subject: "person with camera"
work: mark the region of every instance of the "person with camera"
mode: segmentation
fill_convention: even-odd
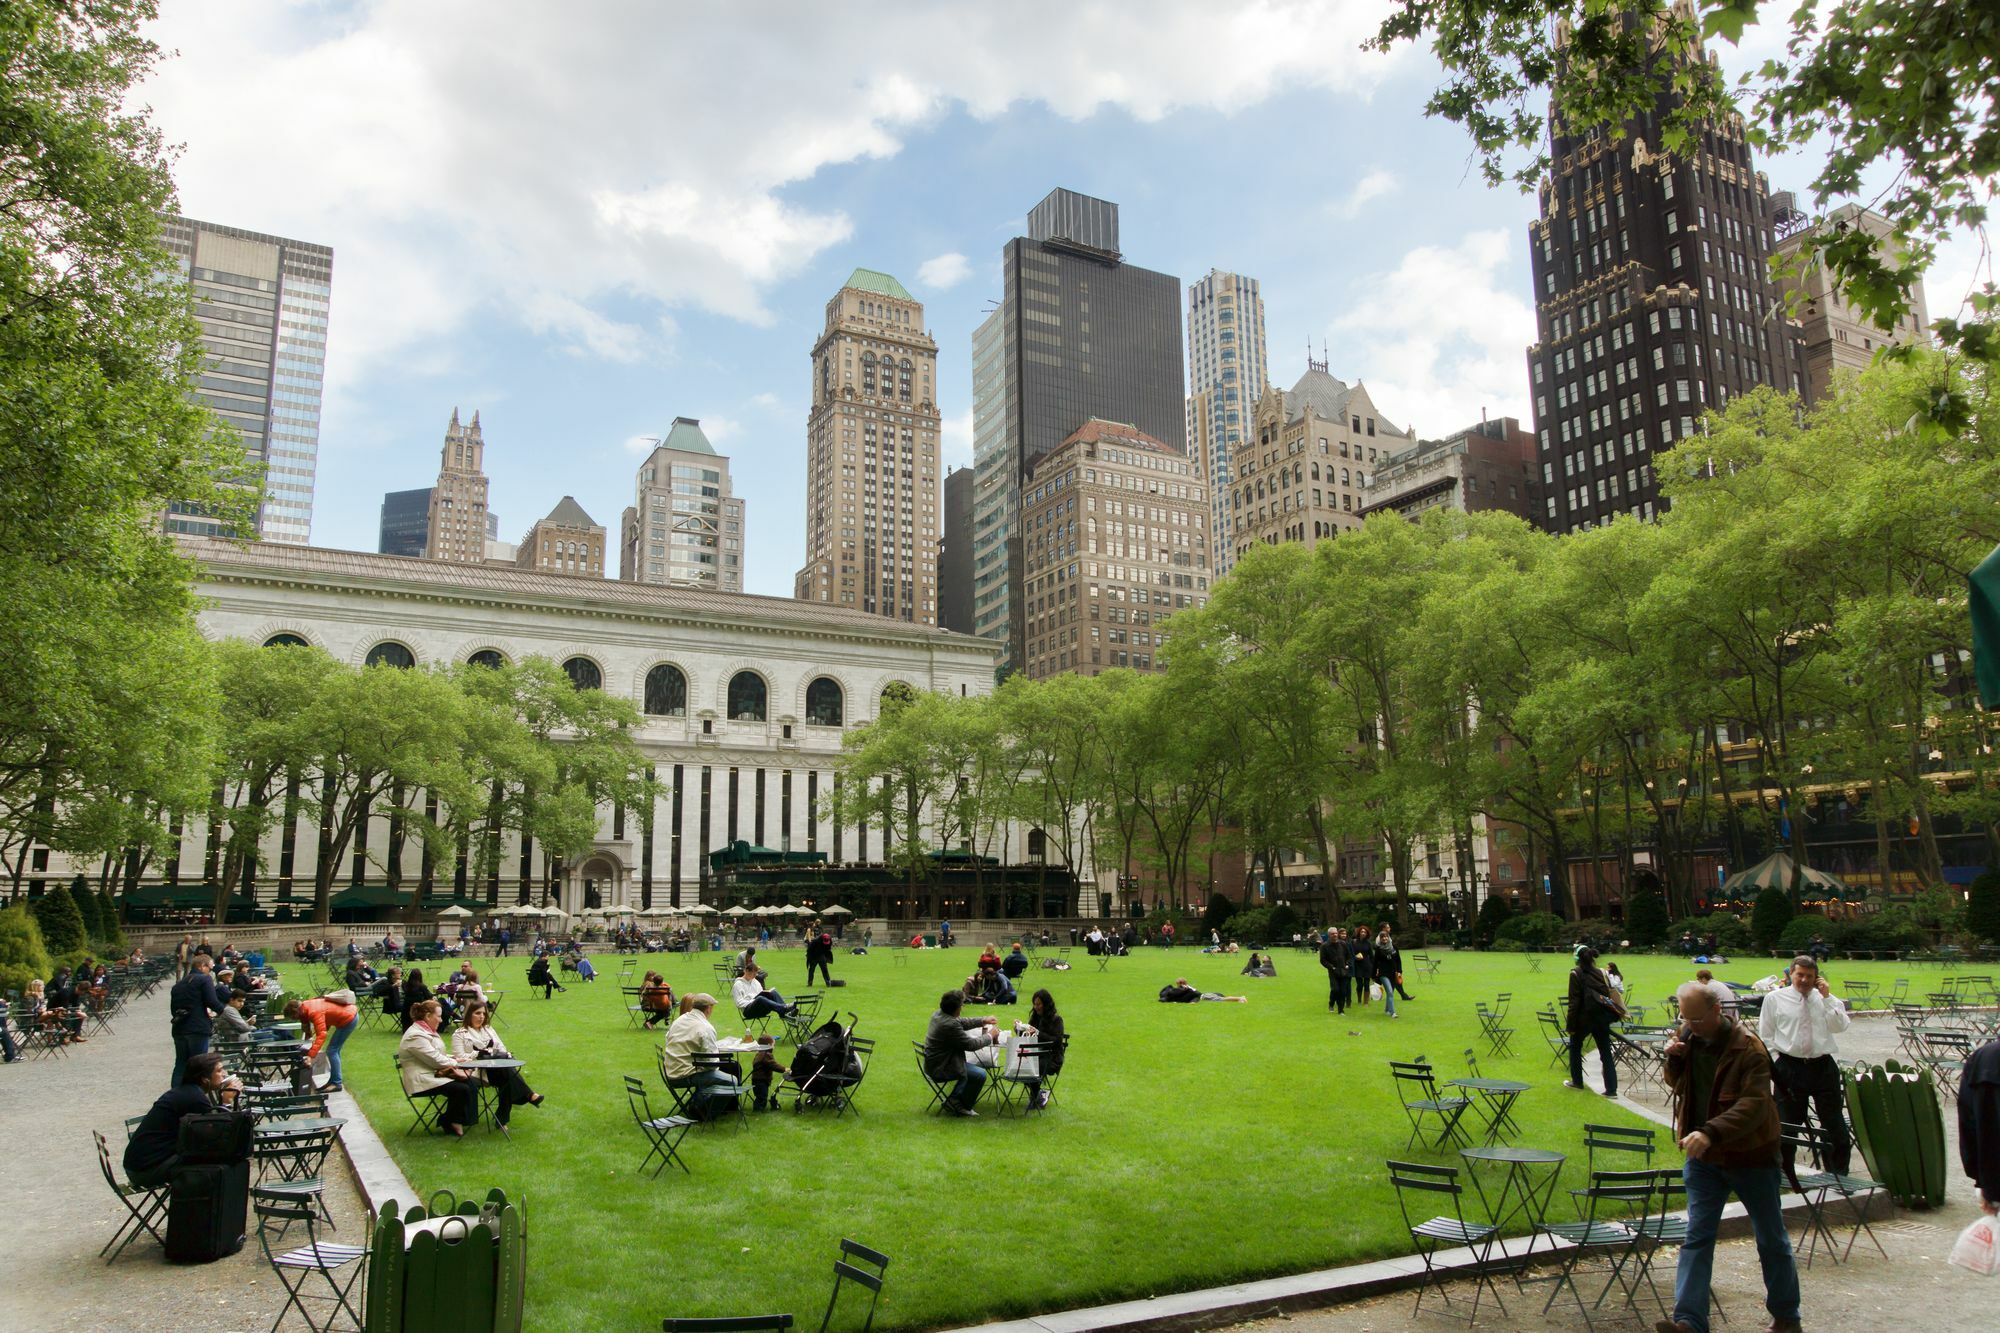
[[[1754,1231],[1773,1333],[1799,1333],[1801,1288],[1781,1203],[1783,1179],[1779,1156],[1781,1131],[1767,1051],[1756,1035],[1729,1016],[1701,982],[1686,982],[1677,993],[1681,1021],[1665,1049],[1665,1077],[1673,1096],[1678,1144],[1686,1156],[1687,1238],[1679,1253],[1672,1318],[1656,1321],[1656,1333],[1707,1333],[1714,1251],[1721,1213],[1732,1191],[1741,1200]]]

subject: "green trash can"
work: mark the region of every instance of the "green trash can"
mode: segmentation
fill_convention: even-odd
[[[501,1190],[493,1189],[484,1201],[459,1201],[447,1190],[433,1195],[428,1206],[414,1205],[400,1212],[391,1200],[371,1220],[371,1255],[365,1297],[363,1326],[366,1333],[520,1333],[525,1293],[525,1200],[511,1204]]]
[[[925,948],[936,948],[938,937],[934,934],[926,934],[922,936],[923,943]]]

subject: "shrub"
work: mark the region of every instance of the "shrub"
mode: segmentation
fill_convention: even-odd
[[[1928,942],[1925,932],[1907,907],[1892,906],[1842,924],[1836,943],[1844,950],[1897,951],[1924,948]]]
[[[1656,947],[1666,939],[1670,921],[1665,903],[1658,891],[1642,889],[1634,893],[1627,902],[1625,917],[1625,935],[1635,947]]]
[[[1559,942],[1565,923],[1555,913],[1535,912],[1512,915],[1496,929],[1496,939],[1522,945],[1553,945]]]
[[[101,938],[107,943],[116,946],[121,953],[129,949],[129,943],[122,929],[117,902],[106,886],[97,893],[100,917],[104,933]]]
[[[81,952],[88,942],[86,926],[79,907],[66,886],[59,885],[40,898],[32,901],[31,906],[41,931],[42,940],[50,956],[61,956]]]
[[[54,969],[37,921],[25,904],[0,910],[0,990],[21,990],[29,980],[48,977]]]
[[[1204,935],[1211,931],[1222,931],[1226,922],[1239,910],[1234,901],[1218,892],[1211,896],[1202,919],[1202,930]]]
[[[1964,923],[1966,931],[1986,941],[2000,944],[2000,871],[1988,869],[1977,877],[1969,887],[1964,912]]]
[[[1498,930],[1513,913],[1508,899],[1498,895],[1491,895],[1480,905],[1473,934],[1481,947],[1490,947],[1494,941]]]
[[[1964,927],[1965,910],[1955,894],[1940,888],[1927,888],[1918,893],[1912,901],[1911,910],[1917,923],[1932,934],[1934,939],[1956,934]]]
[[[1271,910],[1266,938],[1272,942],[1289,942],[1292,935],[1303,931],[1303,922],[1298,912],[1288,904],[1281,904]]]
[[[1691,931],[1699,943],[1710,933],[1716,934],[1718,949],[1725,953],[1739,953],[1751,947],[1751,933],[1749,928],[1739,917],[1723,913],[1716,913],[1711,915],[1687,918],[1672,923],[1668,929],[1668,940],[1677,943],[1683,931]]]
[[[1219,929],[1226,938],[1239,941],[1261,943],[1269,939],[1274,908],[1265,907],[1241,910],[1230,916]]]
[[[1767,952],[1775,948],[1780,936],[1795,914],[1790,896],[1782,889],[1768,886],[1759,893],[1752,911],[1750,933],[1758,951]]]
[[[1781,932],[1775,946],[1788,954],[1795,956],[1807,952],[1807,946],[1814,935],[1822,935],[1832,942],[1840,935],[1825,918],[1814,915],[1800,915],[1794,917]]]

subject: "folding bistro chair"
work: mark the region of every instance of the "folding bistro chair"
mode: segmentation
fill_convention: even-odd
[[[699,1092],[704,1103],[712,1103],[729,1096],[732,1109],[741,1123],[747,1127],[747,1118],[743,1110],[743,1099],[751,1094],[750,1084],[738,1080],[732,1097],[729,1089],[721,1085],[690,1089],[690,1093]],[[688,1057],[696,1072],[721,1072],[740,1078],[741,1068],[732,1056],[726,1053],[695,1052]],[[726,1118],[726,1113],[711,1116],[698,1114],[694,1117],[701,1123],[715,1123]],[[691,1094],[685,1101],[690,1110],[701,1110],[693,1106],[693,1098]]]
[[[1553,1009],[1537,1012],[1541,1035],[1551,1054],[1551,1065],[1560,1067],[1566,1064],[1568,1056],[1568,1037],[1561,1020]]]
[[[114,1262],[124,1249],[142,1230],[164,1246],[164,1238],[157,1224],[164,1222],[168,1201],[167,1186],[141,1187],[119,1179],[112,1165],[106,1140],[101,1132],[92,1131],[101,1170],[107,1184],[127,1210],[128,1216],[98,1253],[109,1263]]]
[[[697,1122],[692,1118],[679,1114],[653,1115],[645,1085],[635,1076],[625,1075],[624,1082],[632,1115],[649,1145],[649,1149],[639,1169],[642,1173],[655,1157],[661,1158],[659,1166],[651,1173],[656,1180],[668,1164],[679,1165],[687,1175],[692,1173],[677,1151],[677,1145]]]
[[[1587,1170],[1594,1173],[1597,1169],[1596,1156],[1601,1153],[1639,1156],[1641,1166],[1652,1166],[1657,1131],[1645,1128],[1614,1126],[1586,1123],[1583,1127],[1587,1159]]]
[[[251,1202],[257,1217],[260,1246],[287,1293],[287,1301],[272,1329],[274,1333],[294,1307],[315,1333],[327,1333],[344,1312],[357,1329],[362,1327],[361,1315],[349,1296],[365,1268],[367,1247],[332,1243],[318,1238],[319,1214],[314,1202],[286,1192],[256,1187],[251,1190]],[[294,1222],[306,1227],[307,1245],[280,1253],[273,1248],[273,1223],[279,1223],[276,1234],[283,1235]],[[329,1304],[324,1321],[315,1319],[306,1301]],[[316,1274],[326,1284],[326,1293],[306,1291]],[[350,1264],[354,1266],[343,1282],[339,1276]]]
[[[780,1314],[716,1318],[666,1319],[662,1321],[662,1333],[785,1333],[793,1327],[794,1316],[788,1313]]]
[[[401,1080],[401,1062],[399,1054],[391,1053],[395,1068],[398,1088],[403,1090],[406,1101],[413,1115],[413,1120],[406,1132],[406,1136],[421,1130],[428,1132],[438,1132],[442,1127],[442,1115],[445,1107],[441,1098],[430,1096],[414,1096],[407,1091]]]
[[[1440,1151],[1452,1143],[1470,1144],[1458,1126],[1472,1100],[1464,1096],[1440,1097],[1432,1067],[1420,1057],[1414,1062],[1390,1061],[1392,1076],[1398,1083],[1399,1100],[1412,1126],[1412,1132],[1405,1149],[1421,1144],[1427,1150]],[[1433,1117],[1438,1121],[1438,1131],[1434,1139],[1424,1136],[1424,1121]]]
[[[946,1100],[951,1090],[949,1086],[938,1082],[930,1076],[926,1064],[924,1043],[912,1041],[912,1047],[916,1063],[924,1084],[931,1092],[931,1100],[927,1111],[942,1113],[945,1108]]]
[[[1476,1002],[1476,1010],[1482,1035],[1489,1044],[1489,1056],[1511,1056],[1510,1042],[1515,1029],[1502,1025],[1503,1012],[1489,1007],[1485,1002]]]
[[[1043,1082],[1039,1071],[1044,1060],[1056,1051],[1057,1045],[1054,1041],[1023,1042],[1018,1049],[1019,1064],[1009,1061],[1013,1068],[996,1069],[991,1076],[1003,1109],[1011,1109],[1017,1097],[1026,1100],[1025,1088],[1028,1081]],[[1029,1059],[1034,1059],[1037,1072],[1032,1075],[1018,1072]]]
[[[1538,1222],[1535,1234],[1544,1235],[1570,1243],[1543,1312],[1545,1316],[1566,1287],[1570,1292],[1588,1327],[1594,1327],[1592,1312],[1599,1310],[1614,1285],[1624,1291],[1628,1306],[1633,1302],[1634,1286],[1625,1273],[1626,1266],[1639,1258],[1639,1240],[1655,1188],[1655,1171],[1648,1169],[1633,1171],[1590,1171],[1590,1186],[1569,1191],[1581,1219],[1575,1222]],[[1594,1255],[1609,1260],[1604,1285],[1593,1302],[1586,1307],[1576,1280],[1580,1267]],[[1600,1210],[1613,1211],[1621,1207],[1629,1214],[1622,1220],[1609,1220],[1600,1216]]]
[[[636,1028],[642,1027],[646,1012],[642,1001],[644,992],[643,988],[626,985],[620,987],[624,998],[629,1027]]]
[[[1785,1171],[1789,1184],[1806,1201],[1806,1223],[1794,1247],[1795,1254],[1803,1245],[1808,1270],[1822,1241],[1835,1262],[1846,1262],[1860,1233],[1865,1231],[1883,1257],[1887,1257],[1868,1220],[1872,1199],[1885,1188],[1869,1177],[1837,1174],[1824,1169],[1826,1146],[1825,1131],[1816,1125],[1781,1125],[1781,1138],[1785,1153]],[[1840,1248],[1828,1218],[1828,1202],[1833,1195],[1848,1203],[1854,1215],[1846,1248]],[[1796,1155],[1803,1150],[1810,1164],[1803,1171]]]
[[[1627,1303],[1636,1306],[1636,1292],[1642,1282],[1650,1290],[1663,1318],[1671,1318],[1671,1306],[1653,1278],[1652,1271],[1660,1250],[1664,1248],[1678,1252],[1687,1240],[1688,1232],[1683,1167],[1655,1168],[1653,1173],[1654,1191],[1657,1208],[1649,1207],[1642,1217],[1629,1221],[1637,1237],[1635,1252],[1637,1266]],[[1720,1296],[1711,1288],[1710,1299],[1714,1313],[1720,1318],[1727,1319]]]
[[[1433,1287],[1448,1307],[1452,1301],[1446,1277],[1458,1275],[1436,1267],[1435,1255],[1446,1247],[1468,1247],[1474,1252],[1474,1297],[1468,1322],[1476,1322],[1482,1290],[1491,1292],[1504,1317],[1505,1309],[1491,1275],[1494,1270],[1492,1251],[1499,1234],[1496,1225],[1466,1222],[1463,1211],[1463,1189],[1457,1168],[1393,1161],[1386,1164],[1414,1250],[1425,1266],[1413,1315],[1420,1314],[1425,1293]],[[1413,1215],[1409,1196],[1412,1192],[1444,1195],[1451,1201],[1450,1215],[1434,1215],[1420,1222],[1412,1219],[1429,1208],[1420,1206]]]
[[[859,1064],[859,1070],[851,1075],[843,1071],[825,1071],[815,1083],[816,1091],[823,1085],[831,1094],[836,1106],[836,1119],[850,1109],[860,1112],[853,1098],[865,1079],[876,1044],[872,1039],[854,1038],[850,1035],[847,1046]],[[804,1100],[803,1095],[795,1100],[794,1107],[795,1112]]]
[[[291,1130],[284,1129],[284,1122],[278,1122],[279,1133],[274,1135],[267,1129],[257,1133],[253,1141],[253,1152],[259,1176],[259,1187],[271,1193],[309,1201],[318,1209],[321,1218],[331,1229],[334,1225],[323,1199],[323,1165],[339,1135],[340,1125]]]
[[[790,1015],[779,1015],[786,1038],[795,1046],[807,1039],[818,1026],[823,997],[821,992],[803,992],[793,997],[794,1013]]]
[[[888,1256],[852,1240],[843,1238],[840,1243],[840,1256],[834,1262],[835,1281],[832,1294],[819,1333],[827,1333],[844,1282],[852,1281],[871,1292],[871,1302],[862,1333],[868,1333],[884,1282]],[[866,1271],[860,1264],[871,1265],[874,1271]]]

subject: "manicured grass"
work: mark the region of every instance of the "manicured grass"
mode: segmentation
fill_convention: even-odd
[[[483,979],[508,991],[497,1025],[547,1107],[516,1110],[511,1141],[478,1126],[461,1142],[404,1134],[410,1120],[391,1066],[392,1035],[363,1031],[346,1045],[346,1079],[416,1189],[527,1196],[530,1231],[529,1327],[547,1331],[656,1328],[658,1318],[787,1310],[815,1322],[827,1298],[837,1240],[850,1235],[893,1257],[877,1325],[908,1330],[967,1324],[1307,1270],[1407,1252],[1407,1237],[1382,1163],[1405,1153],[1408,1130],[1385,1061],[1428,1054],[1444,1078],[1463,1074],[1463,1050],[1478,1045],[1482,1072],[1533,1083],[1516,1108],[1524,1144],[1570,1152],[1563,1187],[1583,1182],[1582,1123],[1647,1123],[1599,1097],[1563,1089],[1533,1019],[1564,990],[1566,958],[1551,955],[1534,975],[1523,956],[1439,953],[1444,967],[1434,984],[1407,978],[1416,999],[1392,1022],[1377,1007],[1329,1016],[1322,972],[1310,954],[1281,952],[1278,979],[1238,978],[1242,958],[1146,949],[1100,974],[1079,948],[1072,972],[1034,971],[1023,981],[1053,990],[1073,1039],[1058,1108],[1043,1117],[931,1117],[909,1044],[920,1037],[939,993],[971,968],[976,947],[944,952],[838,958],[834,970],[851,984],[829,995],[880,1043],[855,1116],[775,1113],[697,1129],[681,1145],[693,1176],[671,1169],[655,1181],[634,1173],[643,1149],[618,1077],[632,1072],[657,1090],[659,1037],[627,1026],[616,954],[596,954],[601,979],[543,1001],[528,994],[524,959],[480,960]],[[1511,990],[1515,1057],[1488,1059],[1478,1038],[1474,1003]],[[1692,972],[1680,959],[1620,958],[1634,994],[1652,1003]],[[712,954],[646,957],[676,988],[714,990]],[[1159,1005],[1157,988],[1183,974],[1201,988],[1251,995],[1250,1004]],[[801,990],[803,953],[792,950],[761,955],[781,992]],[[1829,977],[1914,975],[1906,965],[1833,965]],[[1746,983],[1775,968],[1761,959],[1718,971]],[[860,1327],[860,1307],[835,1319],[842,1330]],[[717,1013],[726,1036],[733,1016],[725,995]],[[423,966],[433,984],[450,968]]]

